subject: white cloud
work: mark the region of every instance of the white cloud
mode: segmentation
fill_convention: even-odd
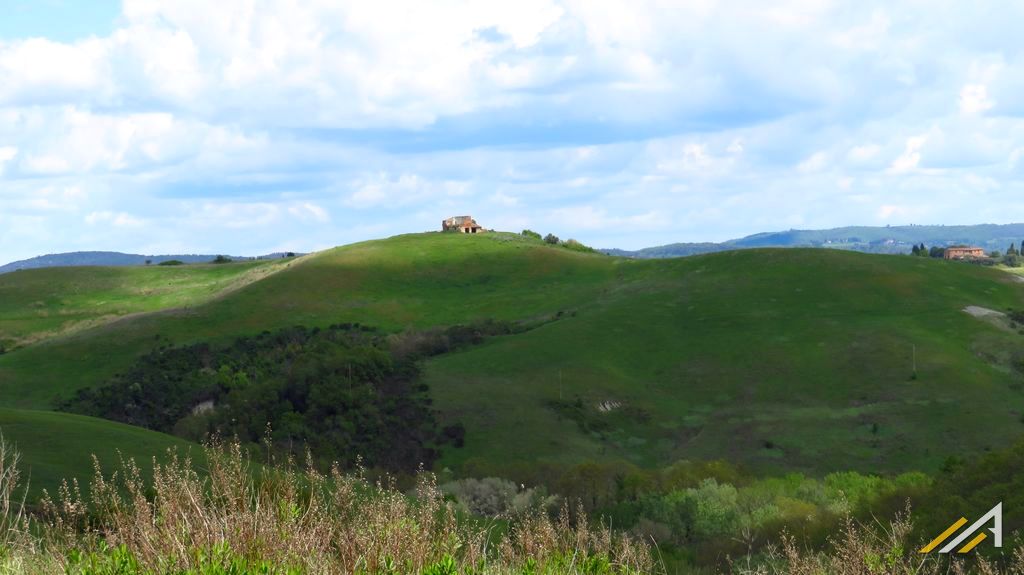
[[[553,210],[547,219],[553,224],[557,224],[564,229],[577,230],[592,230],[605,229],[623,226],[663,227],[669,223],[668,214],[651,211],[629,215],[609,215],[607,210],[590,205],[572,206]]]
[[[928,140],[928,135],[924,134],[907,138],[903,153],[893,161],[890,167],[890,172],[895,173],[901,173],[916,170],[919,166],[921,158],[921,151],[923,147]]]
[[[960,92],[959,99],[959,108],[961,113],[970,115],[982,113],[992,108],[995,104],[989,97],[986,85],[974,84],[970,84],[963,87]]]
[[[84,220],[89,226],[106,225],[122,228],[137,228],[145,225],[145,221],[130,214],[122,212],[104,211],[98,211],[87,214]]]
[[[0,146],[0,177],[4,174],[5,165],[15,157],[18,153],[18,148],[11,146]]]
[[[327,223],[330,219],[328,212],[320,206],[310,202],[302,202],[288,207],[288,211],[292,216],[305,221],[313,221],[321,223]]]
[[[797,170],[802,173],[811,173],[820,171],[825,168],[828,162],[828,155],[824,152],[819,151],[814,153],[803,161],[797,166]]]
[[[518,206],[520,203],[519,199],[515,197],[499,191],[491,196],[491,200],[492,202],[505,207],[511,207]]]
[[[436,181],[426,180],[415,174],[401,174],[396,177],[384,172],[362,178],[353,185],[356,190],[347,196],[346,202],[349,206],[360,209],[379,207],[394,209],[421,202],[436,201],[464,196],[471,192],[467,182],[453,181]]]
[[[1010,199],[1024,195],[1020,157],[1024,126],[1016,96],[1024,85],[1023,45],[1013,24],[1024,18],[1024,4],[1001,0],[982,13],[946,0],[930,3],[869,0],[853,8],[831,0],[785,0],[768,4],[751,0],[548,0],[421,3],[393,0],[379,2],[127,0],[112,33],[69,43],[43,39],[0,41],[0,213],[6,218],[0,241],[5,254],[140,241],[147,245],[242,253],[281,246],[286,233],[297,252],[351,238],[430,228],[445,214],[467,212],[511,225],[586,235],[587,243],[629,246],[726,237],[781,227],[875,223],[927,216],[935,221],[1024,220]],[[387,210],[388,218],[365,225],[365,210]],[[965,189],[984,198],[965,211]],[[82,198],[64,199],[67,188],[84,190]],[[923,205],[929,212],[901,212],[902,207]]]
[[[876,157],[881,150],[880,146],[873,144],[866,144],[852,147],[847,154],[848,160],[855,163],[861,163],[866,162]]]

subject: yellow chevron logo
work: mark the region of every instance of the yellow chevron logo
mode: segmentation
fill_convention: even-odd
[[[1000,502],[965,530],[938,550],[939,553],[949,553],[955,549],[958,554],[968,553],[989,537],[981,530],[990,520],[993,526],[988,529],[993,535],[993,545],[998,548],[1002,548],[1002,503]],[[942,544],[968,522],[967,518],[961,517],[930,542],[919,550],[920,553],[929,553]],[[971,535],[975,536],[964,544]]]

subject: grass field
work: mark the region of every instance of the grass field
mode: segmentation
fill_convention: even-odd
[[[1024,430],[1024,376],[1020,372],[1024,335],[962,312],[970,304],[998,310],[1024,307],[1024,284],[1004,272],[955,262],[824,250],[750,250],[671,260],[638,261],[574,252],[507,234],[470,235],[418,234],[350,245],[300,259],[281,271],[184,309],[174,306],[54,338],[0,357],[0,406],[45,410],[80,387],[96,385],[157,345],[234,337],[301,323],[313,327],[354,320],[388,330],[456,324],[482,318],[529,319],[564,311],[562,319],[526,333],[494,339],[481,346],[430,361],[425,372],[444,420],[467,424],[466,448],[447,452],[442,464],[457,468],[471,461],[478,468],[612,458],[650,466],[682,458],[726,458],[768,471],[795,469],[810,471],[936,469],[948,455],[976,452],[1008,443]],[[34,272],[18,272],[7,293],[27,292]],[[917,379],[911,378],[916,355]]]
[[[131,314],[197,305],[229,290],[259,279],[281,268],[285,263],[278,260],[214,265],[127,267],[61,267],[11,273],[0,275],[0,344],[10,349],[103,324]]]
[[[180,455],[202,456],[200,447],[171,436],[131,426],[79,415],[41,411],[0,409],[0,429],[6,442],[16,448],[21,454],[20,468],[30,489],[30,500],[46,489],[53,495],[64,479],[77,479],[86,486],[94,471],[92,455],[98,457],[105,474],[118,469],[121,458],[134,458],[143,470],[151,468],[150,462],[153,457],[166,454],[168,449],[175,448]]]

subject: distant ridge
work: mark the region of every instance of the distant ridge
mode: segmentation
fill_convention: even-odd
[[[166,255],[145,255],[103,251],[83,251],[54,254],[50,254],[13,262],[0,266],[0,274],[21,270],[55,267],[82,266],[130,266],[145,265],[148,260],[154,265],[171,260],[177,260],[187,264],[207,263],[213,260],[218,255],[190,254]],[[282,252],[255,257],[228,256],[236,260],[263,259],[270,259],[283,257],[286,253]]]
[[[635,250],[606,249],[601,251],[608,254],[636,258],[670,258],[739,249],[771,247],[813,247],[843,249],[871,253],[901,254],[910,252],[914,245],[923,243],[928,247],[936,246],[943,247],[964,244],[981,247],[989,251],[994,250],[1005,251],[1011,243],[1020,244],[1024,239],[1024,223],[1013,224],[943,225],[916,225],[880,227],[860,226],[843,227],[824,230],[793,230],[777,232],[761,233],[719,243],[677,243]]]

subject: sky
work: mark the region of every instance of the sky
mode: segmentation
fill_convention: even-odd
[[[763,231],[861,225],[1005,223],[1024,221],[1024,118],[1024,3],[1014,0],[971,3],[949,0],[858,1],[802,0],[547,0],[487,1],[155,0],[0,0],[0,263],[63,250],[112,250],[146,254],[303,252],[400,233],[436,230],[446,216],[472,214],[484,227],[515,231],[528,228],[600,247],[637,248],[681,241],[718,241]]]

